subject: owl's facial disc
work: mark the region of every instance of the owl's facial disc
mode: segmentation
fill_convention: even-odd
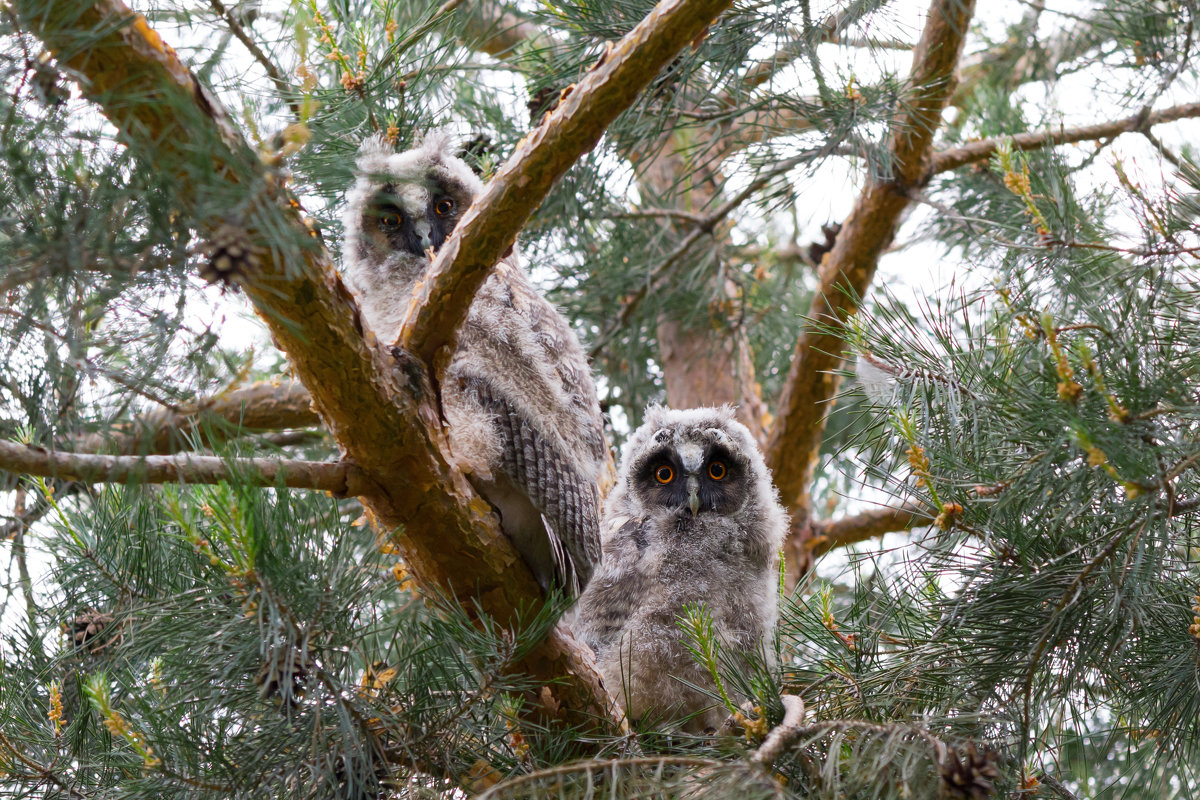
[[[391,250],[404,252],[422,258],[437,252],[456,226],[460,213],[469,203],[469,197],[463,199],[464,188],[451,181],[443,181],[436,176],[420,183],[406,183],[388,182],[382,186],[370,205],[365,223],[374,227],[384,236]]]
[[[631,472],[634,488],[648,506],[669,508],[685,516],[696,517],[705,512],[728,514],[740,507],[746,496],[748,466],[730,450],[720,443],[685,441],[677,447],[667,444],[654,448],[641,458]]]

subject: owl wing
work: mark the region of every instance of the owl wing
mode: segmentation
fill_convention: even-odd
[[[628,620],[641,605],[648,585],[648,580],[639,563],[640,558],[648,543],[650,520],[620,516],[606,520],[604,533],[605,557],[602,567],[580,599],[578,615],[580,633],[599,658],[603,658],[611,646],[618,641]]]
[[[577,595],[581,587],[587,585],[600,558],[598,526],[600,497],[596,483],[581,475],[572,462],[551,439],[542,435],[516,407],[486,382],[479,381],[474,388],[475,399],[492,416],[500,453],[499,469],[525,492],[546,523],[554,565],[554,581]]]

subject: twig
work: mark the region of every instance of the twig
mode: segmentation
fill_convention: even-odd
[[[225,23],[231,32],[246,48],[264,70],[297,120],[301,116],[301,107],[294,97],[294,89],[279,68],[249,35],[241,24],[221,0],[209,0],[209,4]]]
[[[882,536],[887,533],[907,530],[923,523],[928,525],[931,521],[925,509],[916,504],[908,503],[898,507],[883,507],[836,520],[812,522],[812,530],[806,545],[814,558],[835,549]]]
[[[1040,782],[1047,786],[1063,800],[1078,800],[1077,796],[1069,790],[1055,777],[1043,771],[1040,775]]]
[[[702,214],[681,209],[663,208],[648,208],[633,211],[613,213],[605,216],[610,219],[617,219],[668,218],[689,221],[698,225],[704,224],[707,218]]]
[[[1066,588],[1049,619],[1042,629],[1039,638],[1031,652],[1030,664],[1025,674],[1022,686],[1023,702],[1022,723],[1023,729],[1027,732],[1031,722],[1031,713],[1033,682],[1042,658],[1048,647],[1053,647],[1051,640],[1059,615],[1079,600],[1082,595],[1082,587],[1088,576],[1110,557],[1127,535],[1135,531],[1132,524],[1115,534],[1101,551],[1087,563]],[[1148,518],[1142,520],[1136,531],[1139,536],[1149,522]],[[1024,748],[1028,737],[1022,737],[1022,748]]]
[[[1141,135],[1158,151],[1160,155],[1177,169],[1183,169],[1183,163],[1181,158],[1164,144],[1147,128],[1140,131]]]
[[[16,527],[12,537],[12,557],[16,564],[19,584],[26,608],[26,620],[30,642],[40,642],[37,623],[37,604],[34,596],[31,575],[28,565],[25,537],[28,525],[47,512],[50,505],[45,503],[37,504],[31,509],[25,508],[26,490],[24,485],[18,485],[15,492],[15,519],[13,523]]]
[[[427,271],[400,335],[400,345],[432,366],[438,353],[452,342],[476,292],[503,254],[512,247],[517,232],[549,191],[552,185],[582,154],[593,148],[614,118],[634,101],[639,93],[680,50],[704,30],[732,0],[662,0],[645,19],[603,55],[587,75],[525,139],[468,210]]]
[[[89,796],[78,791],[51,769],[34,761],[20,751],[4,733],[0,731],[0,744],[28,769],[38,776],[41,780],[50,782],[74,797],[86,798]]]
[[[262,458],[227,460],[218,457],[189,455],[138,457],[56,452],[10,442],[0,442],[0,468],[9,472],[87,482],[130,483],[163,483],[178,482],[208,484],[234,480],[260,486],[273,486],[281,483],[287,487],[327,491],[338,495],[358,494],[358,475],[350,462],[321,462]]]
[[[557,766],[518,776],[497,784],[480,796],[478,800],[489,800],[504,796],[512,789],[547,778],[563,776],[581,772],[590,774],[594,771],[614,770],[647,766],[676,766],[704,768],[726,766],[724,762],[705,758],[681,756],[646,756],[631,758],[584,761],[579,761]]]
[[[793,695],[782,695],[780,698],[785,710],[784,720],[770,732],[762,744],[751,757],[752,762],[770,767],[788,745],[799,735],[805,715],[805,704],[800,697]]]
[[[1190,118],[1200,117],[1200,101],[1168,107],[1146,115],[1138,114],[1111,121],[1071,128],[1060,128],[1056,131],[1030,132],[981,140],[933,154],[930,161],[930,174],[936,174],[988,159],[1003,145],[1008,144],[1014,150],[1027,151],[1039,149],[1045,146],[1106,139],[1125,133],[1140,131],[1153,126]]]

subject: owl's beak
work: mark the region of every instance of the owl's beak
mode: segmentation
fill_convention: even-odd
[[[700,504],[700,500],[698,496],[698,487],[699,489],[698,479],[693,475],[689,475],[687,480],[688,498],[688,504],[693,516],[698,515]]]
[[[417,220],[414,226],[416,232],[420,240],[423,251],[429,251],[433,246],[431,237],[432,231],[429,223],[424,220]]]

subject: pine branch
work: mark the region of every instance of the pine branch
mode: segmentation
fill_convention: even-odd
[[[810,51],[810,45],[803,40],[804,31],[792,30],[793,40],[785,44],[769,57],[748,69],[741,80],[739,89],[743,92],[749,92],[769,81],[781,70]],[[834,43],[840,41],[841,32],[851,20],[850,14],[844,9],[829,16],[817,29],[814,45],[818,43]],[[723,104],[733,104],[733,97],[727,94]]]
[[[170,483],[177,482],[211,484],[226,481],[262,486],[274,486],[280,483],[288,487],[326,491],[339,495],[355,494],[358,488],[356,470],[348,462],[319,462],[299,460],[258,458],[228,460],[213,456],[182,455],[172,456],[121,456],[57,452],[11,442],[0,442],[0,469],[14,473],[85,482],[130,483]]]
[[[935,174],[956,169],[965,165],[989,159],[1001,146],[1010,145],[1013,150],[1028,151],[1055,145],[1110,139],[1124,133],[1139,132],[1158,125],[1185,119],[1200,117],[1200,101],[1174,106],[1145,114],[1138,114],[1116,120],[1071,128],[1060,128],[1057,132],[1051,130],[985,139],[935,153],[930,160],[930,173]]]
[[[648,294],[659,290],[674,268],[701,239],[712,234],[715,227],[731,213],[764,187],[773,179],[795,167],[803,159],[793,158],[784,161],[769,170],[732,198],[707,215],[688,214],[695,222],[691,229],[670,254],[651,270],[644,284],[625,301],[612,325],[598,336],[589,353],[590,358],[596,358],[611,339],[625,325]]]
[[[245,142],[225,112],[143,19],[117,0],[66,0],[49,6],[37,0],[19,0],[14,6],[20,18],[62,63],[80,75],[83,94],[99,104],[131,149],[173,178],[174,200],[185,213],[196,208],[199,197],[220,198],[222,208],[239,210],[238,222],[258,251],[257,263],[239,281],[303,383],[312,391],[314,405],[356,469],[355,490],[384,532],[405,531],[393,539],[412,575],[423,584],[478,601],[476,607],[502,624],[512,624],[543,598],[540,588],[500,529],[496,516],[449,460],[436,399],[422,366],[401,350],[389,351],[363,337],[353,300],[331,266],[328,255],[288,195]],[[609,701],[587,651],[560,628],[514,666],[542,684],[554,683],[554,696],[568,723],[594,727],[609,717]],[[197,228],[213,231],[223,220],[197,219]],[[536,691],[527,707],[543,708]]]
[[[222,424],[235,426],[238,434],[259,431],[272,431],[318,425],[321,420],[312,407],[312,396],[302,384],[295,381],[277,382],[263,381],[243,388],[226,391],[214,396],[199,399],[174,409],[157,409],[135,418],[123,432],[115,434],[92,434],[73,442],[73,449],[84,452],[107,452],[117,454],[165,454],[177,452],[190,446],[189,437],[200,436],[206,445],[211,446],[226,438],[219,429],[210,430],[213,426]]]
[[[973,10],[973,0],[934,0],[914,58],[908,91],[894,122],[890,149],[893,172],[890,180],[874,179],[867,184],[820,268],[820,282],[809,316],[809,322],[796,345],[765,452],[785,503],[791,506],[800,531],[811,531],[808,488],[817,459],[826,415],[840,380],[835,371],[841,366],[843,345],[836,332],[857,309],[857,299],[868,289],[881,254],[891,242],[909,203],[909,191],[923,182],[934,132],[953,89],[953,76]],[[800,564],[793,564],[793,574],[799,574]]]
[[[28,757],[6,736],[0,731],[0,752],[6,751],[30,772],[25,774],[15,770],[10,772],[6,771],[6,777],[25,783],[31,783],[37,787],[51,782],[70,797],[87,799],[92,796],[82,792],[74,786],[75,782],[61,776],[54,769],[55,764],[45,766]]]
[[[450,346],[474,296],[496,262],[513,246],[516,234],[549,191],[552,185],[577,159],[596,145],[607,126],[636,99],[638,94],[682,48],[698,36],[732,0],[662,0],[643,21],[607,51],[587,75],[523,141],[468,210],[434,260],[409,311],[400,339],[402,346],[432,365],[441,349]]]
[[[903,531],[930,521],[923,507],[910,503],[897,507],[883,507],[835,520],[812,522],[812,531],[806,541],[806,547],[811,557],[819,556],[831,550],[879,537],[891,532]]]

